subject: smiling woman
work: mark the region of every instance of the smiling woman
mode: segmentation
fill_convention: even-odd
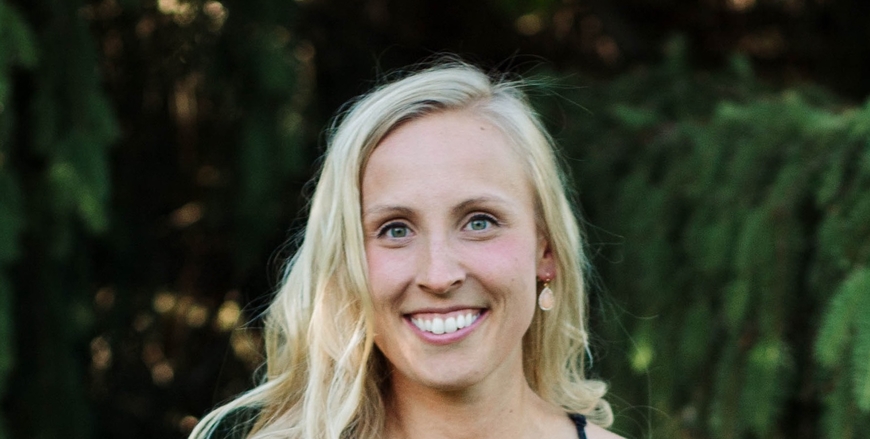
[[[580,230],[567,197],[551,141],[527,103],[519,82],[495,81],[474,67],[453,62],[413,74],[381,87],[359,100],[336,126],[314,195],[301,249],[289,263],[286,278],[269,311],[266,328],[267,368],[264,383],[205,417],[191,438],[219,437],[218,432],[235,431],[242,437],[339,438],[614,438],[605,428],[613,420],[602,382],[585,379],[584,354],[586,348],[584,274],[586,266]],[[247,423],[233,413],[248,413],[257,412]]]
[[[509,376],[523,377],[521,339],[532,321],[537,278],[551,278],[555,268],[548,245],[536,226],[532,193],[517,154],[510,149],[504,135],[493,125],[467,111],[448,111],[413,120],[396,129],[374,150],[363,173],[362,188],[363,229],[375,320],[375,344],[390,364],[393,387],[408,389],[400,393],[420,396],[431,390],[468,390],[512,382]],[[501,394],[493,392],[491,406],[504,401]],[[465,326],[466,314],[472,322]]]

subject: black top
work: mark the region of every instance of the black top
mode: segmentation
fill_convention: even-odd
[[[583,415],[579,414],[574,414],[572,413],[568,415],[572,421],[573,421],[577,428],[578,434],[578,439],[588,439],[585,433],[586,419]]]

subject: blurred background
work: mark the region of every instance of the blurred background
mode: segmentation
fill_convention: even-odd
[[[534,78],[533,100],[563,149],[583,208],[595,272],[590,295],[594,361],[589,374],[609,381],[616,431],[630,438],[866,438],[870,432],[870,67],[870,2],[859,0],[85,0],[0,0],[0,438],[183,438],[209,408],[250,387],[262,357],[258,315],[268,303],[300,226],[328,121],[348,99],[371,88],[386,73],[447,50],[487,68]]]

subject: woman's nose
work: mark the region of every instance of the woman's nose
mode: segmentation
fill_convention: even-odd
[[[455,252],[447,239],[430,240],[426,243],[424,253],[420,259],[417,282],[419,287],[425,291],[435,294],[443,294],[453,291],[463,283],[465,278],[465,272]]]

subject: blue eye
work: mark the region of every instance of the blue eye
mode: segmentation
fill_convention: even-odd
[[[399,239],[404,238],[408,236],[410,232],[409,228],[405,225],[401,223],[391,223],[382,228],[378,236],[385,236],[389,238],[395,239]]]
[[[479,214],[472,217],[467,226],[468,229],[474,231],[481,231],[489,229],[496,222],[490,216]]]
[[[403,238],[408,235],[408,231],[407,227],[392,227],[387,230],[387,235],[392,238]]]

